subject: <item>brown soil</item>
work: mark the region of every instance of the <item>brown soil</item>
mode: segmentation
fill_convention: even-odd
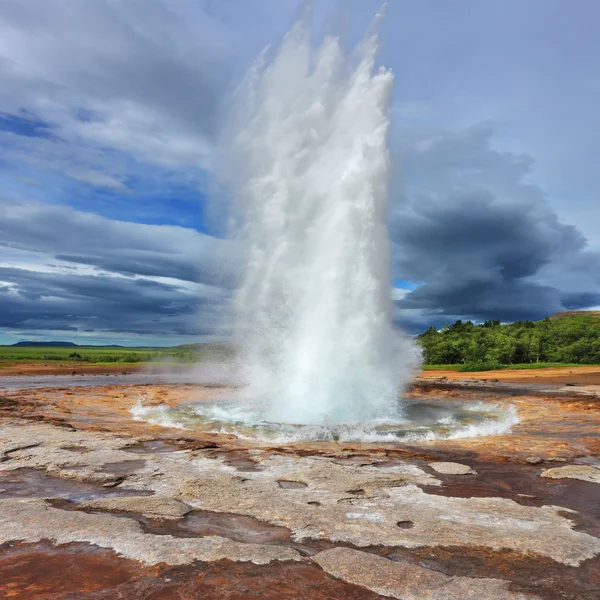
[[[0,363],[0,377],[5,376],[12,376],[25,375],[29,376],[46,375],[69,375],[75,373],[78,375],[89,375],[118,374],[129,373],[141,370],[144,366],[139,364],[123,365],[87,365],[76,363],[69,363],[48,364],[32,361],[30,362],[12,362],[9,364],[4,364]]]
[[[542,384],[553,384],[564,385],[568,383],[574,383],[578,385],[600,385],[600,366],[579,366],[575,367],[545,368],[541,369],[505,370],[478,372],[471,373],[446,370],[425,371],[421,372],[419,379],[428,380],[445,378],[449,380],[467,380],[490,381],[494,379],[503,382]]]
[[[261,566],[250,563],[235,563],[220,561],[208,564],[202,563],[186,567],[145,566],[135,561],[119,557],[112,552],[87,544],[71,544],[57,547],[47,543],[33,544],[17,544],[0,547],[0,598],[24,600],[61,600],[67,598],[106,600],[120,598],[130,600],[177,600],[197,598],[234,600],[258,597],[274,600],[309,598],[316,600],[376,600],[379,596],[363,588],[345,583],[327,575],[317,565],[285,563]]]

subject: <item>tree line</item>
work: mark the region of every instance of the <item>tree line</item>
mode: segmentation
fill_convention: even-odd
[[[485,366],[546,363],[600,364],[600,321],[598,317],[577,316],[551,319],[547,318],[541,321],[519,321],[509,324],[503,324],[496,320],[491,320],[477,325],[469,321],[458,320],[454,323],[439,330],[432,327],[417,337],[423,349],[424,363],[433,365],[456,364]]]

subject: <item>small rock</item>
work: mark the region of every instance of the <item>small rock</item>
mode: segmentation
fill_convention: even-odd
[[[116,487],[121,484],[124,480],[124,477],[117,477],[106,482],[101,485],[106,488],[111,488]]]
[[[353,549],[337,547],[317,554],[311,558],[327,573],[339,579],[367,589],[381,596],[407,600],[425,599],[464,600],[471,598],[490,600],[515,600],[525,597],[518,593],[509,591],[509,582],[497,579],[485,578],[454,577],[407,562],[394,561]]]
[[[530,456],[525,459],[527,463],[534,464],[539,464],[543,462],[543,459],[537,456]]]
[[[571,387],[573,387],[577,385],[576,383],[572,382],[568,382],[564,385]]]
[[[162,519],[180,519],[192,510],[190,506],[174,498],[162,497],[141,497],[123,497],[103,498],[87,501],[79,504],[79,508],[86,509],[94,509],[120,511],[126,512],[139,513],[150,517]]]
[[[500,382],[499,381],[499,379],[495,378],[490,379],[490,381],[494,383]]]
[[[427,465],[435,471],[442,474],[454,475],[475,474],[477,473],[467,465],[462,464],[453,462],[434,462]]]
[[[541,476],[545,478],[556,479],[569,478],[596,483],[600,483],[600,468],[586,465],[567,465],[569,466],[557,467],[548,469],[542,472]]]

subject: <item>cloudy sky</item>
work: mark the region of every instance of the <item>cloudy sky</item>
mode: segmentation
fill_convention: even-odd
[[[277,44],[298,12],[298,0],[0,0],[0,342],[59,339],[87,343],[158,344],[186,343],[222,334],[222,309],[236,280],[236,247],[220,237],[218,221],[205,207],[215,188],[214,150],[228,97],[255,56],[268,44]],[[390,216],[397,321],[412,332],[458,318],[537,319],[564,309],[581,309],[600,306],[600,113],[600,4],[595,0],[454,0],[392,0],[381,28],[381,60],[396,76],[390,145],[394,166]],[[368,26],[381,2],[316,0],[316,30],[329,30],[345,19],[345,40],[351,46]]]

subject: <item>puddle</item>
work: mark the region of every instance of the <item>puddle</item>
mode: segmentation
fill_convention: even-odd
[[[286,528],[269,524],[248,516],[233,514],[193,511],[178,523],[178,529],[187,534],[191,533],[201,536],[209,536],[213,535],[222,536],[243,543],[272,544],[289,542],[291,538],[291,531]]]
[[[195,383],[193,376],[177,373],[169,373],[159,374],[138,372],[134,373],[127,372],[119,374],[79,374],[76,378],[72,374],[66,375],[38,375],[6,376],[0,377],[0,389],[14,390],[48,388],[62,388],[67,389],[77,387],[87,387],[113,385],[138,385],[161,384],[178,384]]]
[[[398,527],[404,529],[410,529],[414,527],[414,523],[411,521],[405,520],[403,521],[398,521],[397,524]]]
[[[264,470],[264,467],[251,459],[243,457],[237,457],[231,458],[225,457],[224,459],[226,464],[235,468],[239,471],[244,472],[256,472]]]
[[[138,454],[152,454],[169,453],[178,451],[178,447],[162,440],[151,440],[149,441],[142,442],[122,449],[125,451]]]
[[[26,468],[0,474],[0,499],[11,498],[56,497],[75,502],[81,502],[97,498],[115,496],[153,495],[151,491],[122,490],[114,488],[106,488],[101,485],[60,478],[49,475],[43,470]]]
[[[335,547],[335,544],[326,540],[318,540],[306,539],[300,543],[293,540],[291,531],[285,527],[270,524],[254,517],[232,513],[223,513],[198,510],[194,510],[181,519],[177,520],[171,520],[155,519],[136,513],[122,511],[113,511],[86,509],[86,512],[111,515],[136,520],[146,533],[157,535],[170,535],[176,537],[189,538],[211,536],[220,536],[242,543],[277,545],[291,547],[306,556],[311,556],[321,551]],[[73,502],[59,500],[52,502],[53,506],[66,510],[78,510],[77,505]]]
[[[253,517],[231,513],[223,513],[195,510],[178,520],[171,520],[155,519],[136,513],[122,511],[86,510],[88,512],[107,514],[136,520],[142,525],[145,532],[157,535],[169,535],[177,537],[189,537],[222,536],[243,543],[288,545],[292,543],[291,532],[288,528],[269,524]],[[78,510],[76,504],[69,502],[57,502],[54,506],[67,510]]]
[[[305,483],[297,481],[283,480],[278,480],[277,482],[279,487],[283,489],[303,489],[309,486]]]

